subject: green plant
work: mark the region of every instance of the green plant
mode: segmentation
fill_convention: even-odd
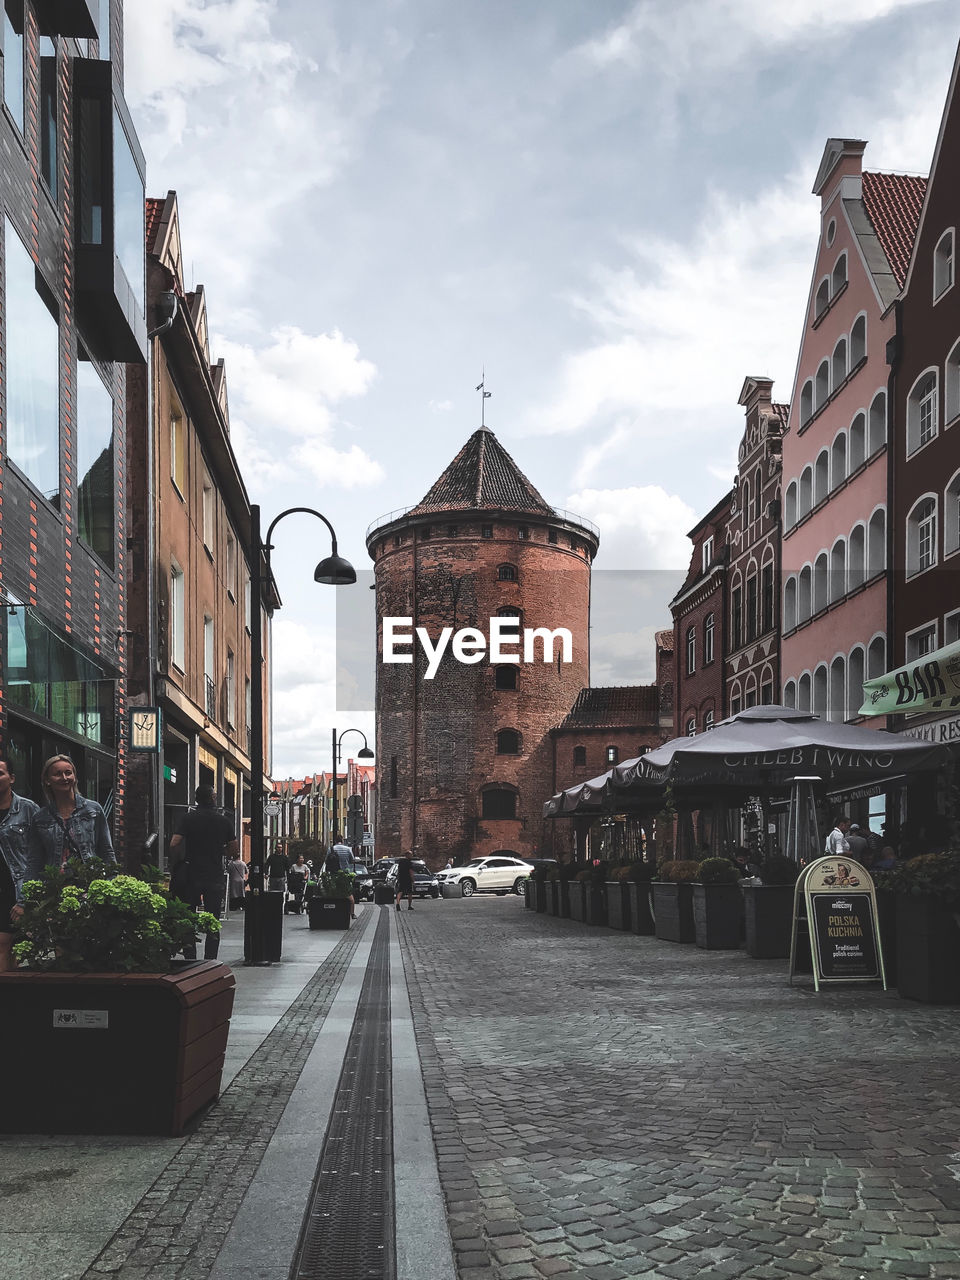
[[[647,883],[654,877],[656,869],[652,863],[636,860],[616,867],[606,875],[608,879],[624,882]]]
[[[697,879],[701,884],[710,885],[732,884],[737,882],[740,878],[739,869],[728,859],[720,857],[710,857],[699,862]]]
[[[558,878],[562,881],[568,881],[577,877],[579,872],[584,869],[583,864],[573,861],[561,863],[558,869]]]
[[[887,874],[889,885],[898,892],[919,895],[931,895],[939,897],[948,907],[960,903],[960,852],[950,851],[916,856]]]
[[[779,855],[771,855],[763,861],[759,869],[759,876],[764,886],[794,886],[798,877],[800,868],[792,859]]]
[[[106,880],[104,864],[96,860],[86,864],[71,858],[63,872],[48,866],[39,877],[24,884],[24,912],[18,924],[14,952],[19,963],[33,969],[67,972],[124,972],[161,973],[170,971],[174,955],[195,944],[199,933],[220,932],[220,922],[210,913],[193,911],[189,906],[159,889],[160,875],[156,868],[144,868],[144,879],[121,874]]]
[[[352,896],[354,877],[350,872],[341,871],[323,871],[318,878],[318,896],[330,899],[346,899]]]
[[[657,869],[657,879],[663,882],[678,883],[693,883],[699,879],[699,873],[700,863],[694,860],[672,860],[661,863]]]

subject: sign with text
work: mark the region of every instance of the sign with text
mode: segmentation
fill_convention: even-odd
[[[59,1029],[109,1029],[109,1010],[63,1009],[53,1009],[53,1027]]]
[[[886,990],[886,979],[878,927],[875,889],[869,872],[852,858],[827,856],[816,860],[801,872],[795,891],[793,935],[791,950],[791,979],[796,970],[797,930],[804,923],[809,933],[815,990],[823,982],[880,981]]]
[[[872,716],[890,713],[916,713],[935,710],[949,710],[960,706],[960,641],[954,641],[880,677],[863,682],[864,701],[859,714]]]

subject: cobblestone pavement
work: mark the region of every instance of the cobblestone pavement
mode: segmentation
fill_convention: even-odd
[[[539,1280],[548,1277],[711,1279],[814,1276],[822,1280],[870,1280],[877,1276],[960,1277],[960,1010],[917,1005],[871,987],[789,988],[784,964],[616,933],[528,912],[517,898],[447,900],[402,918],[402,936],[428,1102],[461,1280]]]

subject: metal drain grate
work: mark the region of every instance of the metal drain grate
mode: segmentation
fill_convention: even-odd
[[[396,1273],[392,1135],[389,936],[389,914],[382,910],[376,932],[326,1136],[291,1275],[291,1280],[392,1280]]]

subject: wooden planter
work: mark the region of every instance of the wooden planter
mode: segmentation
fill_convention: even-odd
[[[654,920],[651,908],[651,882],[643,882],[628,882],[627,887],[630,905],[630,929],[634,934],[646,936],[652,936],[655,931]]]
[[[606,881],[607,923],[610,928],[629,932],[631,925],[631,907],[627,881]]]
[[[897,983],[897,894],[891,890],[877,890],[876,892],[877,908],[877,918],[884,960],[885,975],[889,986]]]
[[[235,977],[230,967],[217,961],[182,962],[171,974],[82,974],[15,971],[0,975],[0,1019],[7,1051],[0,1055],[0,1131],[9,1133],[181,1134],[187,1122],[200,1108],[218,1097],[235,991]]]
[[[531,882],[534,902],[534,910],[538,913],[543,913],[547,910],[548,888],[547,883],[542,880],[535,880]]]
[[[744,901],[746,941],[746,951],[752,958],[788,958],[790,951],[794,887],[787,885],[757,886],[745,885],[742,890]]]
[[[697,884],[693,884],[693,905],[696,945],[704,949],[738,949],[741,944],[744,906],[742,892],[738,884]]]
[[[652,882],[655,925],[655,934],[658,939],[684,943],[694,943],[696,939],[693,910],[693,886],[689,884],[677,884],[665,882]]]
[[[928,1003],[943,1004],[960,1003],[960,929],[954,912],[934,896],[902,894],[897,896],[897,983],[899,994],[903,997]]]
[[[587,923],[587,896],[589,887],[584,881],[570,880],[568,886],[569,918],[580,923]]]
[[[535,902],[533,890],[533,883],[529,878],[523,882],[523,892],[525,909],[531,910],[535,910]]]
[[[315,896],[308,904],[309,929],[313,930],[324,929],[348,929],[351,921],[351,904],[347,898],[326,898]]]
[[[585,922],[592,925],[605,926],[607,922],[606,887],[604,883],[595,883],[587,882],[585,886],[584,907],[584,913]]]
[[[559,918],[561,907],[561,895],[560,882],[557,880],[546,881],[547,898],[546,896],[547,913],[551,915]]]

